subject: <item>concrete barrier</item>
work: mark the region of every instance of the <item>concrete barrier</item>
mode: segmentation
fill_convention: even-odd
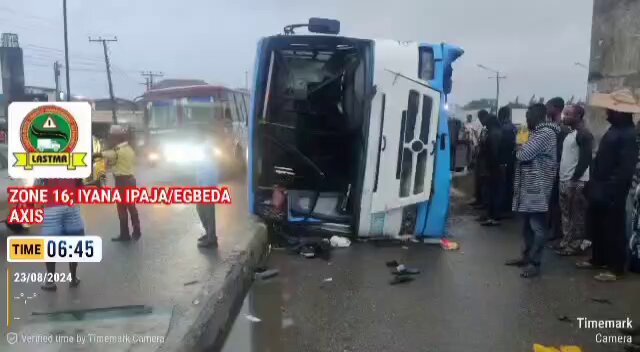
[[[248,226],[250,233],[246,240],[238,244],[231,255],[216,269],[208,283],[203,286],[199,294],[189,307],[176,306],[164,344],[158,348],[156,352],[193,352],[209,350],[222,345],[253,279],[254,270],[260,263],[267,252],[268,245],[267,238],[267,227],[256,218],[252,218],[251,222]]]

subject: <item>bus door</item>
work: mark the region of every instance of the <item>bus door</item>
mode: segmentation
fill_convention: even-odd
[[[377,81],[377,92],[382,96],[379,100],[381,106],[372,108],[372,113],[381,112],[381,127],[377,173],[372,202],[371,213],[385,212],[429,200],[432,190],[435,153],[437,147],[438,124],[441,100],[441,93],[428,86],[422,81],[388,70],[380,71]]]

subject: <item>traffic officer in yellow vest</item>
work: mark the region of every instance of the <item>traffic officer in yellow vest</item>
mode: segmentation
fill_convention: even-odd
[[[110,166],[115,179],[115,187],[136,187],[136,180],[134,175],[136,158],[135,152],[129,143],[127,129],[122,126],[117,125],[113,125],[110,130],[110,138],[115,144],[113,149],[94,154],[94,158],[103,157],[106,159]],[[134,204],[117,204],[117,209],[120,226],[120,233],[118,237],[111,239],[114,241],[130,241],[131,239],[138,240],[141,236],[140,224],[138,212]],[[133,229],[131,233],[129,231],[129,214],[130,216]]]

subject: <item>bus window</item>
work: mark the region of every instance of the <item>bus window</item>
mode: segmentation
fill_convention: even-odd
[[[434,56],[433,49],[428,47],[424,47],[419,49],[419,78],[425,80],[432,80],[435,78],[434,73]]]
[[[244,95],[242,94],[237,94],[236,97],[238,104],[239,105],[242,112],[242,120],[241,120],[243,123],[247,120],[248,116],[246,107],[245,102],[243,98]]]

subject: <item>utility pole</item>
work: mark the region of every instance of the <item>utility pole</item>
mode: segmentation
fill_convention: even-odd
[[[161,72],[143,71],[142,70],[141,75],[146,78],[145,79],[147,83],[147,91],[152,89],[154,82],[154,77],[162,77],[165,75]]]
[[[496,101],[495,112],[497,115],[499,107],[500,85],[500,79],[504,79],[508,78],[506,76],[502,76],[500,72],[498,71],[480,64],[477,64],[478,67],[495,74],[495,77],[490,77],[488,78],[493,79],[495,78],[496,82]]]
[[[67,0],[63,0],[63,10],[64,32],[65,59],[66,89],[67,92],[66,97],[66,101],[71,101],[70,82],[69,54],[68,39],[67,16]]]
[[[54,69],[55,90],[56,97],[55,99],[56,101],[60,101],[60,79],[59,81],[60,75],[60,64],[57,60],[56,62],[55,60],[53,69]]]
[[[110,64],[107,46],[107,42],[117,42],[117,37],[107,39],[100,37],[96,39],[89,38],[89,42],[101,42],[103,46],[106,67],[110,98],[111,102],[112,110],[112,118],[114,124],[118,124],[117,120],[116,109],[116,104],[113,90],[113,86],[111,77],[111,73]]]
[[[245,88],[248,92],[249,91],[249,87],[248,80],[249,82],[248,75],[248,71],[245,71]]]

